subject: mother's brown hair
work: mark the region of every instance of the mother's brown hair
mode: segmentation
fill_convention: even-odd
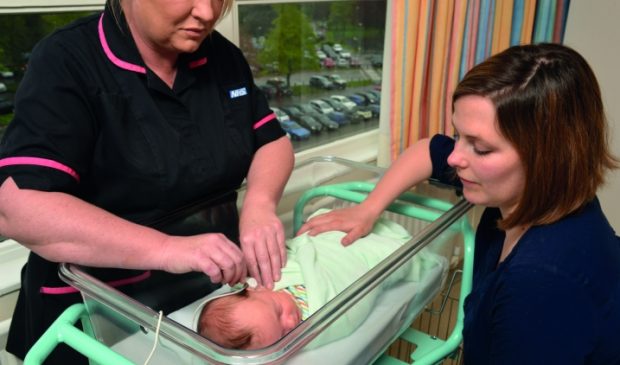
[[[477,95],[487,97],[495,104],[499,132],[512,144],[519,154],[525,173],[525,182],[523,194],[516,209],[499,223],[504,230],[519,225],[536,225],[552,223],[580,208],[593,199],[599,186],[603,184],[606,170],[618,167],[619,161],[610,152],[607,138],[607,124],[600,89],[594,74],[585,59],[571,48],[557,44],[539,44],[512,47],[489,58],[469,71],[457,87],[453,95],[453,102],[466,95]]]

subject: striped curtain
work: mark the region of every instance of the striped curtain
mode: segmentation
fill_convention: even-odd
[[[452,134],[451,115],[451,95],[458,82],[468,70],[491,55],[501,51],[512,45],[543,42],[562,43],[570,0],[391,0],[391,58],[389,127],[390,133],[389,159],[395,160],[401,152],[417,140],[437,133]]]

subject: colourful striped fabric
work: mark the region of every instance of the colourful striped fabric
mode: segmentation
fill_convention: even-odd
[[[282,289],[281,290],[286,292],[291,295],[294,299],[297,306],[301,311],[302,315],[302,320],[306,320],[310,315],[309,311],[309,307],[307,297],[307,293],[305,285],[300,284],[298,285],[292,285]]]
[[[542,42],[562,43],[570,0],[398,0],[392,2],[391,21],[392,32],[391,51],[390,130],[391,134],[390,157],[393,161],[410,145],[419,139],[438,133],[452,134],[451,115],[451,94],[459,80],[475,65],[491,55],[501,51],[512,45]]]

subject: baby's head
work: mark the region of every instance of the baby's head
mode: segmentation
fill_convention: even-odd
[[[222,297],[209,302],[205,305],[200,314],[197,332],[224,347],[234,349],[259,349],[273,344],[301,322],[301,313],[290,294],[282,291],[274,291],[264,288],[249,288],[239,293]]]

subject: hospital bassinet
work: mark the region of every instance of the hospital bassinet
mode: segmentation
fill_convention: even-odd
[[[314,364],[365,364],[369,363],[394,364],[410,363],[394,359],[384,354],[386,348],[400,336],[419,345],[411,356],[417,364],[434,364],[456,350],[461,340],[463,298],[470,291],[473,242],[473,233],[466,214],[471,207],[450,188],[425,183],[397,199],[383,215],[405,227],[413,238],[276,343],[266,348],[246,351],[225,349],[200,336],[190,329],[191,315],[197,303],[187,303],[186,307],[162,317],[152,309],[91,276],[77,265],[63,264],[60,271],[61,278],[82,292],[84,304],[76,304],[63,313],[26,356],[25,365],[42,363],[58,343],[63,342],[89,357],[94,364],[143,364],[154,348],[149,364]],[[290,237],[309,214],[321,208],[336,208],[361,202],[385,170],[373,166],[331,157],[309,159],[297,165],[285,190],[279,211]],[[412,259],[422,249],[437,256],[442,264],[424,272],[419,281],[399,284],[382,293],[365,322],[350,336],[314,349],[305,348],[341,315],[352,308],[379,284]],[[455,262],[455,257],[464,257],[464,269],[457,322],[449,338],[444,341],[411,329],[410,325],[429,302],[435,298],[445,284],[449,266]],[[73,326],[79,318],[82,322],[83,331]]]

